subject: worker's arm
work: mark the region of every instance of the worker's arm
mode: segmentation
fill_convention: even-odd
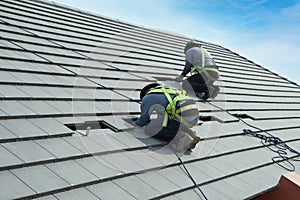
[[[193,65],[187,61],[186,62],[183,72],[182,71],[181,75],[178,76],[174,79],[179,82],[183,80],[182,79],[187,75],[185,74],[189,73]]]
[[[182,77],[183,75],[183,77],[187,75],[191,70],[191,69],[193,66],[190,62],[186,60],[185,66],[181,74]]]
[[[142,101],[141,110],[141,114],[140,116],[135,122],[136,125],[141,126],[141,127],[145,125],[150,121],[150,116],[152,114],[148,112],[150,112],[150,109],[152,105],[151,98],[148,97],[150,96],[145,96]]]

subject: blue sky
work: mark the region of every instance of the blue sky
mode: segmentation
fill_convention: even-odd
[[[240,54],[257,63],[295,82],[300,83],[300,0],[180,0],[89,0],[52,0],[52,1],[95,13],[146,27],[172,31],[193,38],[220,45]]]

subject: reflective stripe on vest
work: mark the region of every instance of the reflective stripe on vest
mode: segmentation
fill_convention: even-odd
[[[191,73],[197,74],[201,74],[203,72],[206,76],[208,79],[209,80],[213,80],[213,81],[216,79],[214,78],[207,72],[209,71],[213,71],[217,73],[218,74],[219,74],[219,70],[215,68],[211,67],[205,67],[205,51],[202,47],[201,49],[202,55],[202,66],[193,66],[191,70]]]
[[[160,88],[154,88],[148,91],[147,94],[153,94],[157,93],[160,94],[164,94],[168,101],[169,102],[165,109],[166,111],[164,116],[163,127],[166,127],[169,119],[176,119],[183,124],[188,127],[192,127],[192,125],[181,117],[180,113],[194,108],[192,107],[194,106],[188,105],[178,108],[176,108],[177,103],[179,99],[179,97],[178,95],[184,96],[183,100],[184,99],[189,97],[186,97],[186,92],[183,90],[178,90],[170,88],[166,88],[162,87]],[[172,97],[170,95],[176,95],[172,100]]]

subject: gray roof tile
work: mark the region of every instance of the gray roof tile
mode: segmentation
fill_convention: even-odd
[[[46,90],[38,86],[15,86],[15,88],[19,90],[23,93],[25,94],[20,94],[21,97],[25,97],[38,98],[54,98],[54,96],[45,91]],[[16,96],[18,96],[17,94]]]
[[[90,157],[79,159],[78,159],[75,161],[85,168],[90,172],[96,176],[101,180],[105,179],[122,175],[125,172],[122,172],[114,167],[109,163],[103,160],[102,157],[103,156],[92,156],[94,157]]]
[[[3,126],[19,138],[33,137],[38,136],[47,136],[48,134],[44,131],[39,128],[33,124],[28,120],[24,119],[10,119],[6,120],[1,120],[0,123]],[[18,124],[18,126],[15,125]]]
[[[160,199],[167,200],[178,200],[180,199],[175,196],[167,196],[169,197],[162,198]]]
[[[103,132],[102,129],[96,129],[90,131],[89,139],[93,140],[93,141],[102,146],[108,151],[112,151],[122,149],[129,148],[128,146],[119,140],[112,136],[115,133],[111,133],[111,131],[110,131],[107,133]]]
[[[184,172],[181,168],[176,166],[177,167],[173,167],[164,169],[158,171],[158,173],[166,178],[181,188],[185,188],[193,186],[193,184],[192,182]]]
[[[1,49],[0,54],[1,57],[4,57],[12,59],[20,59],[39,61],[43,61],[45,60],[41,58],[32,53],[31,53],[24,51],[11,50],[5,49]]]
[[[57,200],[57,198],[56,198],[52,195],[48,196],[45,196],[37,198],[34,199],[38,200]]]
[[[6,83],[6,82],[10,83],[14,83],[21,82],[19,78],[18,80],[14,75],[13,76],[11,72],[4,71],[0,71],[0,77],[1,83]]]
[[[89,137],[83,136],[85,137],[79,136],[73,136],[75,137],[68,138],[64,138],[66,141],[78,149],[85,154],[92,154],[99,153],[107,151],[105,147],[104,147],[100,144],[96,142],[92,139]]]
[[[0,42],[0,47],[7,47],[15,49],[21,49],[21,48],[9,41],[3,40],[1,37]]]
[[[2,97],[7,98],[19,98],[30,97],[30,95],[26,93],[20,88],[16,87],[18,86],[6,85],[0,85],[0,93]]]
[[[87,170],[83,167],[74,161],[70,160],[72,161],[68,161],[58,162],[54,163],[46,164],[47,169],[48,168],[67,182],[71,185],[75,185],[82,184],[87,182],[91,182],[97,180],[96,176],[92,174]]]
[[[2,140],[16,138],[16,135],[15,135],[10,131],[6,128],[0,124],[0,139]]]
[[[120,171],[124,173],[130,173],[142,170],[145,168],[138,163],[133,160],[127,158],[129,157],[126,156],[126,152],[122,152],[120,153],[105,155],[104,154],[101,158],[106,162],[110,163],[113,167],[115,169]]]
[[[196,189],[191,189],[186,191],[185,191],[181,193],[174,195],[177,198],[181,200],[188,199],[186,198],[195,200],[198,199],[204,199],[204,198],[200,192]],[[209,185],[204,188],[203,186],[204,193],[207,194],[208,199],[221,199],[228,200],[232,198],[230,198],[224,194],[219,192],[213,188]]]
[[[0,158],[1,156],[0,163],[0,168],[5,167],[16,165],[23,164],[24,162],[22,161],[11,152],[1,145],[0,148]]]
[[[232,185],[230,181],[225,180],[221,182],[219,181],[215,182],[209,185],[212,187],[219,193],[224,194],[228,199],[230,196],[230,199],[244,199],[246,195],[245,195],[244,191],[246,188],[247,187],[242,187],[238,185]],[[242,189],[239,189],[240,188]]]
[[[137,175],[138,178],[144,182],[150,185],[155,189],[161,193],[159,194],[165,194],[170,193],[174,191],[180,190],[180,187],[176,185],[169,180],[158,173],[154,171],[154,172],[145,173]]]
[[[118,199],[141,199],[154,198],[177,199],[197,199],[201,197],[184,171],[173,151],[163,141],[147,136],[141,128],[133,127],[122,118],[136,116],[140,114],[139,90],[153,81],[180,88],[180,83],[172,81],[184,67],[184,56],[182,49],[189,38],[165,31],[150,29],[68,7],[45,0],[25,1],[26,0],[0,2],[2,17],[0,21],[1,36],[0,49],[0,158],[0,178],[10,185],[1,185],[0,199],[28,198],[55,199],[110,199],[114,197]],[[209,199],[245,199],[254,197],[274,187],[278,182],[280,175],[287,172],[271,161],[275,153],[263,147],[259,139],[242,135],[244,129],[255,129],[247,124],[254,125],[286,140],[291,147],[300,148],[298,139],[300,87],[220,45],[200,41],[211,54],[220,68],[220,79],[216,83],[222,89],[215,100],[202,101],[196,102],[203,122],[192,128],[203,139],[190,154],[183,154],[182,159]],[[81,136],[87,126],[92,126],[89,136]],[[299,163],[292,161],[299,173]],[[94,127],[95,122],[100,122],[101,127]],[[243,118],[244,123],[238,119],[237,114]],[[76,128],[81,130],[74,131],[69,128]],[[289,151],[288,156],[294,156]]]
[[[86,189],[84,188],[80,188],[78,189],[70,190],[68,191],[56,194],[55,195],[56,198],[60,200],[93,200],[99,200],[99,198],[95,195]]]
[[[23,141],[21,142],[14,142],[2,144],[3,146],[15,155],[20,159],[26,163],[31,163],[41,161],[50,160],[55,158],[54,155],[53,155],[35,142],[33,141]]]
[[[9,24],[4,24],[4,22],[2,19],[0,24],[1,30],[10,31],[20,33],[26,34],[30,35],[31,34],[25,31],[20,28],[13,26]],[[4,36],[6,32],[3,31],[3,35],[0,36],[4,38],[5,38]],[[18,36],[20,36],[19,33]]]
[[[36,192],[39,193],[47,192],[61,188],[63,188],[69,186],[69,185],[66,181],[61,178],[48,168],[43,165],[38,165],[40,166],[35,166],[17,169],[11,170],[11,172]]]
[[[45,101],[39,100],[41,101],[32,100],[30,101],[23,101],[19,102],[21,103],[25,106],[36,113],[34,114],[38,116],[41,115],[52,115],[59,114],[59,111],[50,105]]]
[[[23,182],[17,177],[10,172],[8,171],[1,171],[0,174],[0,180],[1,178],[0,184],[1,188],[0,193],[0,198],[3,199],[14,199],[29,196],[37,193],[30,188],[30,187]]]
[[[74,133],[72,130],[68,128],[63,124],[52,118],[35,118],[33,119],[27,119],[31,122],[38,127],[46,132],[50,135],[66,134],[70,134]]]
[[[82,155],[82,152],[80,151],[75,147],[61,138],[52,138],[54,139],[51,139],[39,140],[35,142],[45,149],[57,158],[65,158],[77,156]]]
[[[136,198],[137,199],[148,199],[152,197],[155,197],[158,193],[159,195],[159,191],[153,188],[153,187],[139,179],[135,176],[129,176],[131,177],[127,177],[120,179],[114,180],[113,182]]]
[[[67,98],[72,98],[73,96],[72,92],[72,88],[55,87],[44,87],[44,91],[50,94],[52,96],[50,97],[57,98],[62,98],[60,99]]]
[[[128,200],[133,200],[137,198],[135,198],[125,190],[118,186],[114,183],[110,181],[106,182],[94,185],[87,187],[87,189],[99,198],[102,199],[106,199],[117,200],[121,199]]]
[[[0,109],[6,113],[7,113],[8,116],[26,116],[35,115],[36,113],[32,110],[27,107],[19,101],[15,100],[3,100],[1,101],[0,102]]]
[[[70,114],[74,113],[73,110],[72,105],[71,103],[73,102],[65,101],[48,101],[47,103],[56,109],[60,111],[60,113],[65,114]]]

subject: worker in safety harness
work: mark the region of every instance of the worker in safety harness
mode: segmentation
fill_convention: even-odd
[[[183,81],[182,87],[188,92],[194,92],[198,96],[205,99],[211,98],[215,98],[220,90],[218,86],[214,86],[213,84],[219,77],[219,72],[218,67],[213,60],[210,55],[206,50],[202,48],[202,45],[194,41],[189,41],[186,45],[184,49],[185,57],[185,66],[181,74],[175,80],[180,82],[189,72],[193,75]]]
[[[188,149],[193,149],[199,141],[200,139],[191,128],[197,124],[199,119],[199,111],[194,101],[187,96],[186,95],[186,91],[172,88],[164,87],[157,83],[152,83],[143,88],[140,93],[140,98],[142,102],[141,107],[141,115],[134,123],[139,126],[144,127],[145,133],[150,136],[164,140],[168,142],[172,142],[172,146],[177,152],[182,152]],[[153,119],[153,115],[157,117]]]

